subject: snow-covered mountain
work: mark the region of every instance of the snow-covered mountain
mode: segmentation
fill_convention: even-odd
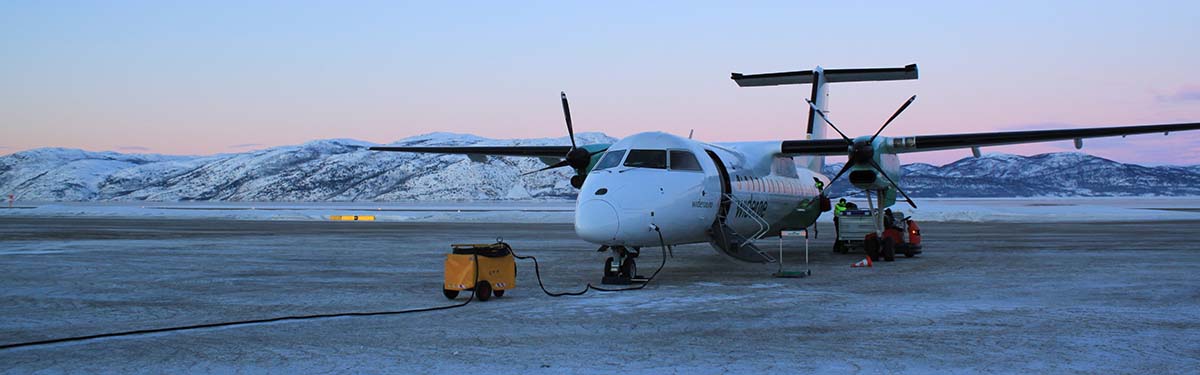
[[[23,201],[359,201],[499,199],[572,199],[577,192],[569,185],[570,170],[565,168],[524,176],[518,174],[546,166],[536,158],[490,158],[487,163],[470,162],[465,156],[377,152],[364,149],[372,143],[345,139],[333,139],[234,154],[206,156],[173,156],[111,153],[54,148],[35,149],[0,157],[0,194],[14,194]],[[1158,195],[1200,195],[1200,166],[1178,167],[1147,167],[1120,163],[1079,153],[1059,153],[1032,156],[996,155],[964,159],[940,167],[927,164],[906,164],[902,185],[911,195],[928,197],[1123,196]],[[500,145],[570,145],[568,138],[493,140],[465,134],[433,133],[393,142],[397,146]],[[580,143],[610,143],[616,140],[601,133],[583,133],[576,136]],[[836,196],[851,189],[843,180],[830,188]],[[828,165],[826,173],[832,176],[841,165]]]
[[[16,194],[18,200],[41,201],[369,201],[493,199],[571,199],[576,192],[569,184],[569,167],[520,177],[520,173],[546,167],[537,158],[490,158],[487,163],[472,163],[464,156],[366,151],[372,143],[343,139],[333,139],[234,154],[197,157],[125,154],[49,148],[31,150],[0,157],[0,194]],[[390,145],[399,146],[500,145],[570,145],[568,138],[494,140],[463,134],[433,133],[404,139]],[[614,139],[599,133],[580,133],[576,138],[579,143],[612,143]]]
[[[988,154],[979,158],[969,157],[941,166],[918,163],[904,165],[901,187],[913,197],[1028,197],[1053,196],[1200,196],[1200,168],[1175,166],[1148,167],[1132,164],[1126,164],[1077,152],[1065,152],[1025,156],[1005,154]],[[844,178],[830,187],[831,195],[844,195],[852,189]],[[836,174],[843,164],[826,165],[825,172],[830,176]]]

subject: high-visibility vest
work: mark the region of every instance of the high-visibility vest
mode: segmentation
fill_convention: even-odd
[[[834,206],[834,209],[835,215],[840,216],[841,213],[847,209],[847,205],[843,203],[839,203]]]

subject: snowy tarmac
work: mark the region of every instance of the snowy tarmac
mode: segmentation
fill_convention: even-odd
[[[322,319],[165,333],[0,350],[0,371],[7,373],[219,373],[242,372],[305,373],[461,373],[475,368],[494,373],[609,373],[629,371],[689,374],[831,372],[895,373],[1042,372],[1187,373],[1200,366],[1200,263],[1194,221],[1075,223],[924,223],[926,254],[865,269],[848,268],[862,256],[830,253],[825,239],[812,242],[811,279],[774,279],[774,266],[732,263],[702,244],[678,247],[658,278],[644,290],[551,299],[537,288],[530,263],[519,263],[518,288],[501,298],[448,310],[404,315]],[[575,237],[571,225],[535,224],[266,221],[6,217],[0,225],[0,345],[78,335],[301,314],[391,310],[450,304],[440,293],[442,261],[450,243],[486,243],[503,236],[521,254],[538,256],[548,288],[571,291],[598,280],[604,255]],[[647,249],[638,263],[643,274],[651,273],[661,260],[658,249]],[[803,259],[803,239],[786,240],[787,260]],[[778,240],[762,240],[759,244],[773,248]],[[821,235],[827,239],[833,229],[823,225]]]

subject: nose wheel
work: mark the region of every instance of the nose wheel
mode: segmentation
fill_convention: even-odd
[[[637,248],[631,251],[623,247],[610,247],[613,252],[613,256],[606,259],[603,279],[601,284],[616,285],[629,285],[639,281],[645,278],[638,275],[635,259],[640,252]]]

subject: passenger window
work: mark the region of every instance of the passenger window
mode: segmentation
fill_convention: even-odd
[[[670,169],[673,170],[696,171],[703,171],[696,157],[690,152],[673,150],[669,152],[670,158]]]
[[[621,160],[624,156],[627,150],[612,150],[605,153],[604,155],[594,168],[594,170],[601,170],[613,167],[619,165]]]
[[[667,155],[666,150],[630,150],[629,155],[626,159],[624,165],[629,167],[642,168],[666,169]]]

